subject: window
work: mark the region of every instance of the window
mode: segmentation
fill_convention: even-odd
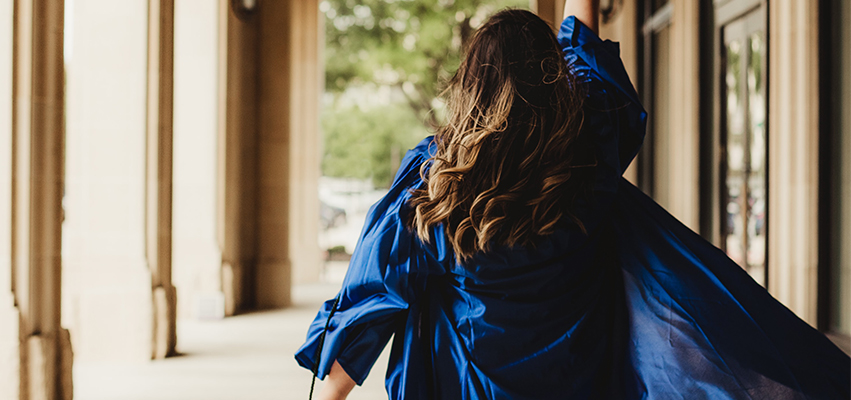
[[[847,72],[851,66],[851,27],[848,23],[851,18],[851,4],[845,0],[830,0],[822,3],[827,8],[823,14],[820,54],[824,59],[821,87],[822,118],[820,162],[820,198],[819,234],[822,238],[819,251],[819,328],[824,331],[841,347],[847,352],[851,352],[851,275],[851,251],[847,244],[851,242],[851,154],[851,79]]]
[[[732,0],[714,3],[714,23],[715,37],[712,57],[715,66],[714,99],[711,108],[715,110],[712,130],[707,132],[711,140],[702,140],[703,145],[712,149],[701,155],[714,162],[703,162],[703,180],[710,183],[709,187],[705,186],[702,212],[711,217],[703,220],[702,231],[749,273],[754,280],[765,286],[768,278],[767,270],[768,172],[767,86],[768,48],[766,4],[761,0]]]
[[[764,7],[757,8],[728,22],[721,26],[721,62],[719,107],[720,113],[719,134],[720,150],[719,165],[720,197],[717,205],[720,218],[721,248],[760,284],[766,285],[767,142],[766,117],[767,104],[766,91],[766,16]]]

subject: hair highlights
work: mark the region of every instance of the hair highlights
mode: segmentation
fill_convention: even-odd
[[[553,232],[558,222],[566,217],[582,227],[581,223],[570,211],[571,205],[591,175],[579,171],[577,161],[578,135],[582,120],[581,105],[583,96],[567,66],[555,37],[547,24],[534,14],[520,10],[505,10],[494,15],[476,32],[469,45],[466,57],[444,92],[448,109],[448,120],[435,134],[436,152],[420,171],[426,186],[415,191],[410,201],[413,211],[409,225],[423,241],[428,241],[430,228],[442,224],[459,261],[469,260],[476,252],[486,252],[496,245],[534,245],[535,239]]]

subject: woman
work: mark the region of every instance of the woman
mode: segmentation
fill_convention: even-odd
[[[387,375],[387,390],[392,399],[845,399],[851,396],[849,358],[822,335],[787,310],[722,253],[676,220],[621,177],[643,140],[646,116],[619,59],[617,44],[597,38],[596,0],[567,0],[564,21],[556,38],[541,19],[523,10],[507,10],[494,15],[473,37],[466,57],[448,88],[449,123],[408,153],[387,196],[371,209],[339,297],[326,303],[310,327],[306,344],[295,354],[299,363],[327,379],[320,397],[341,400],[364,379],[390,337],[394,337]]]

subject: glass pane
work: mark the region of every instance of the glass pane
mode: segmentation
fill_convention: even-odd
[[[670,195],[671,189],[669,167],[671,155],[669,151],[671,134],[670,119],[670,100],[671,52],[670,48],[671,38],[671,27],[665,27],[653,35],[653,66],[654,80],[652,108],[651,112],[653,135],[652,133],[655,173],[653,197],[661,205],[666,208],[671,206]]]
[[[837,54],[834,58],[831,77],[833,83],[832,110],[835,129],[832,133],[833,178],[832,191],[832,205],[834,225],[831,234],[833,253],[831,257],[831,314],[829,330],[851,336],[851,244],[851,193],[851,81],[848,77],[848,71],[851,71],[851,23],[851,3],[846,0],[835,0],[831,11],[834,15],[835,26],[834,34]]]
[[[745,164],[746,139],[744,129],[744,122],[745,116],[743,100],[740,95],[742,89],[741,68],[743,48],[741,40],[733,40],[726,45],[726,58],[725,91],[727,124],[726,125],[726,159],[725,196],[727,200],[721,215],[726,215],[723,232],[724,238],[724,246],[727,253],[737,264],[744,265],[745,228],[746,208],[744,201],[746,195],[745,180],[746,171]]]
[[[764,31],[752,29],[747,23],[749,16],[725,26],[724,68],[723,99],[726,103],[725,112],[726,122],[721,139],[724,154],[722,170],[723,193],[725,200],[722,206],[722,215],[727,215],[722,221],[722,245],[730,258],[743,267],[760,284],[765,284],[767,179],[766,107],[765,86],[766,51]]]
[[[746,267],[749,273],[762,284],[765,275],[766,233],[765,229],[767,196],[766,187],[766,156],[767,152],[766,139],[766,101],[763,69],[765,65],[765,42],[762,32],[755,32],[748,37],[749,53],[747,69],[748,121],[749,168],[747,183],[747,210]]]

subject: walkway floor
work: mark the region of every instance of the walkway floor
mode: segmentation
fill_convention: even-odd
[[[178,350],[185,355],[164,360],[129,364],[114,364],[76,363],[74,369],[75,400],[297,400],[307,399],[311,376],[310,372],[298,366],[293,358],[293,354],[303,341],[306,329],[323,301],[334,296],[339,288],[339,283],[296,286],[293,293],[295,306],[284,310],[252,313],[214,321],[181,321],[178,325]],[[386,398],[384,379],[388,355],[386,350],[363,386],[355,388],[349,398],[353,400],[372,400]],[[317,381],[317,390],[323,382]]]

